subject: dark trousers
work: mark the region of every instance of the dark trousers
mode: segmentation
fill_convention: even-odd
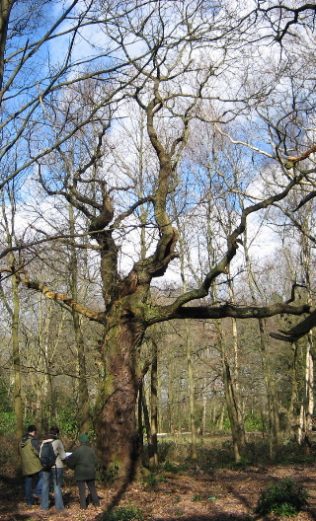
[[[24,476],[24,481],[25,495],[26,503],[29,505],[33,505],[34,501],[33,492],[33,483],[36,479],[35,494],[40,497],[42,490],[42,472],[38,472],[38,473],[31,475]]]
[[[98,498],[95,485],[95,480],[84,480],[80,481],[77,481],[78,489],[79,489],[80,507],[84,509],[88,508],[87,507],[86,490],[86,485],[87,485],[91,498],[92,502],[94,506],[99,506],[100,504],[99,498]]]

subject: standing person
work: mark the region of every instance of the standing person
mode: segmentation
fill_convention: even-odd
[[[42,462],[43,463],[44,455],[49,454],[49,443],[53,450],[53,460],[47,464],[43,464],[42,478],[42,490],[40,506],[43,510],[48,510],[49,506],[49,495],[50,481],[53,481],[54,491],[54,497],[55,507],[58,512],[64,510],[64,506],[62,494],[63,474],[63,461],[67,457],[62,443],[59,437],[59,428],[53,425],[41,444],[39,456]]]
[[[89,439],[87,434],[81,434],[79,437],[80,446],[68,457],[66,462],[69,467],[74,470],[75,479],[79,490],[80,506],[81,509],[87,509],[86,488],[87,486],[94,506],[99,506],[100,502],[96,490],[95,483],[97,459],[95,452],[89,445]]]
[[[37,437],[37,429],[35,425],[29,425],[27,429],[27,433],[23,436],[19,444],[19,453],[21,457],[22,467],[22,471],[24,478],[25,497],[27,505],[34,505],[33,488],[33,484],[36,479],[35,492],[37,496],[41,496],[42,476],[42,472],[41,474],[42,466],[39,457],[39,453],[40,443]]]

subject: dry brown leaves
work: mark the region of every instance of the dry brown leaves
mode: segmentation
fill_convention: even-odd
[[[275,480],[286,477],[292,477],[305,486],[309,494],[309,504],[307,509],[291,519],[295,521],[316,521],[316,466],[303,466],[251,467],[244,470],[233,470],[221,469],[207,475],[200,473],[197,468],[195,473],[164,474],[164,480],[158,483],[154,489],[150,489],[142,481],[131,484],[119,503],[120,507],[137,507],[143,511],[145,520],[152,521],[249,521],[253,520],[260,521],[264,519],[254,515],[254,510],[260,493],[265,486]],[[53,507],[44,515],[38,506],[27,508],[23,502],[21,486],[15,487],[12,482],[8,492],[8,485],[0,488],[1,492],[7,491],[0,500],[0,521],[40,521],[46,519],[60,521],[66,519],[70,521],[101,521],[103,513],[107,508],[116,492],[114,489],[98,487],[98,491],[101,498],[101,508],[97,509],[90,505],[87,510],[80,510],[75,486],[65,487],[64,494],[66,509],[61,513],[55,512]],[[271,515],[264,518],[265,521],[273,521],[282,518]]]

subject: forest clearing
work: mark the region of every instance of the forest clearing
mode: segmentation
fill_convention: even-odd
[[[0,521],[34,521],[44,519],[83,521],[173,521],[177,519],[184,521],[272,521],[288,519],[295,521],[314,521],[316,517],[316,476],[315,447],[306,456],[303,451],[295,451],[293,444],[282,446],[274,464],[269,463],[265,457],[266,443],[261,440],[252,443],[248,450],[254,462],[238,466],[234,464],[232,446],[229,437],[214,437],[205,441],[198,451],[198,458],[194,461],[183,457],[183,452],[189,449],[187,442],[167,443],[171,458],[177,457],[176,461],[166,459],[155,472],[142,471],[134,482],[130,483],[123,492],[117,483],[107,484],[97,481],[97,489],[102,505],[96,508],[89,504],[87,511],[80,511],[77,492],[70,471],[66,473],[63,491],[65,506],[65,511],[59,514],[51,507],[47,513],[43,513],[38,506],[27,507],[24,502],[21,477],[16,479],[16,470],[13,466],[14,456],[8,460],[8,452],[13,451],[12,442],[1,439],[2,451],[6,446],[7,450],[5,457],[1,451],[2,468],[0,486]],[[256,512],[259,496],[268,485],[279,482],[285,478],[289,478],[306,488],[308,495],[307,505],[299,512],[291,516],[271,513],[263,516]],[[164,446],[165,457],[169,458],[168,452]]]

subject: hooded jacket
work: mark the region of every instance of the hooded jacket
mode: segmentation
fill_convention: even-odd
[[[23,476],[36,474],[42,470],[42,466],[40,462],[37,447],[39,442],[27,433],[22,439],[19,444],[19,452],[21,457],[22,465],[22,472]]]

